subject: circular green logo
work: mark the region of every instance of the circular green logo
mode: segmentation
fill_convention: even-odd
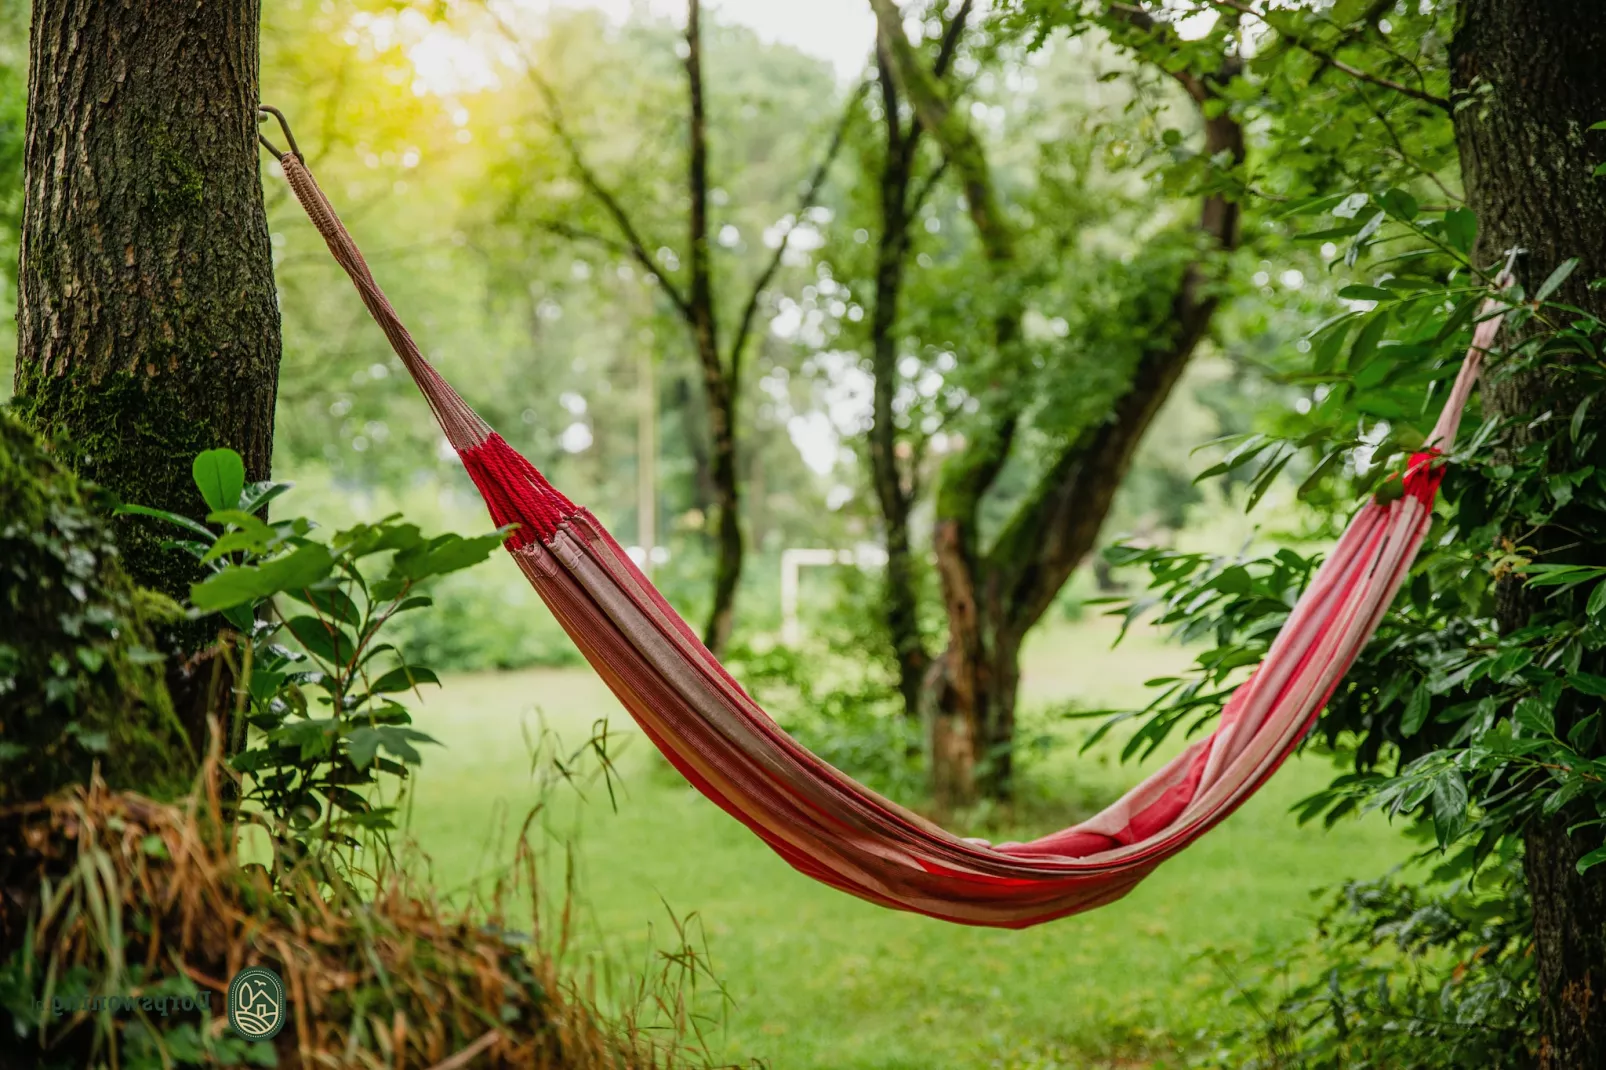
[[[288,1013],[283,982],[277,973],[267,967],[248,967],[237,974],[230,983],[227,994],[227,1021],[237,1034],[251,1040],[268,1040],[275,1036],[283,1026]]]

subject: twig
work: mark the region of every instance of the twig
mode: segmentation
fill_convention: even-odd
[[[540,73],[533,59],[526,52],[522,41],[502,17],[487,5],[484,9],[506,40],[517,50],[523,72],[535,87],[546,108],[548,127],[559,140],[587,191],[601,204],[623,236],[621,246],[649,273],[681,315],[689,321],[693,315],[689,301],[655,263],[642,236],[618,199],[590,167],[565,122],[560,101],[554,89]]]
[[[728,364],[733,374],[737,371],[751,334],[752,327],[762,295],[783,262],[791,238],[801,224],[805,213],[815,202],[831,167],[839,152],[858,109],[859,98],[865,87],[862,83],[850,96],[827,149],[809,179],[793,217],[794,221],[780,238],[771,258],[755,282],[733,338]]]

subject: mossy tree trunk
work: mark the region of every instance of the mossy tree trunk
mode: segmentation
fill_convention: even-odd
[[[1480,255],[1491,262],[1515,246],[1528,251],[1518,262],[1518,277],[1530,294],[1561,261],[1578,256],[1583,262],[1553,299],[1606,316],[1606,293],[1589,285],[1606,274],[1606,182],[1592,174],[1606,156],[1606,134],[1587,129],[1606,118],[1606,18],[1596,0],[1463,0],[1451,52],[1457,134],[1468,201],[1481,221]],[[1559,1068],[1606,1066],[1606,868],[1578,874],[1577,859],[1602,842],[1598,828],[1568,829],[1582,815],[1565,812],[1535,820],[1525,831],[1525,868],[1535,919],[1535,958],[1541,994],[1541,1065]],[[1484,401],[1495,414],[1516,418],[1525,435],[1549,435],[1553,424],[1529,419],[1550,410],[1571,413],[1578,403],[1571,390],[1539,371],[1492,379]],[[1572,530],[1600,528],[1600,519],[1570,515],[1582,505],[1561,509],[1550,530],[1523,534],[1524,543],[1566,554]],[[1499,620],[1506,630],[1517,630],[1545,608],[1520,582],[1506,582],[1499,593]],[[1555,711],[1563,732],[1583,711],[1564,708]],[[1593,411],[1588,420],[1599,432],[1606,420]],[[1577,548],[1593,562],[1599,547]]]
[[[207,510],[190,482],[190,460],[202,449],[229,445],[244,457],[251,480],[268,476],[281,336],[256,144],[259,1],[255,0],[169,0],[159,3],[111,3],[104,0],[33,0],[18,320],[17,409],[36,430],[62,441],[62,454],[78,472],[127,501],[199,517]],[[159,547],[172,534],[145,520],[128,520],[117,529],[126,568],[137,582],[172,596],[184,596],[196,572],[188,556]],[[207,674],[185,664],[208,636],[194,625],[171,628],[165,638],[175,703],[188,726],[197,727]]]

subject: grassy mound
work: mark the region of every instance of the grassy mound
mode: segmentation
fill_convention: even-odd
[[[359,894],[335,874],[309,867],[277,872],[237,861],[237,831],[221,819],[218,765],[208,762],[200,785],[182,805],[169,805],[94,783],[44,802],[13,808],[0,815],[5,842],[27,845],[0,861],[5,888],[37,887],[24,923],[26,939],[0,968],[0,1000],[11,1019],[0,1030],[44,1066],[163,1067],[201,1065],[412,1067],[656,1068],[683,1064],[688,1053],[673,1035],[662,1037],[604,1015],[586,993],[587,985],[565,977],[535,937],[516,937],[504,925],[506,903],[533,904],[534,857],[526,852],[511,878],[474,912],[447,910],[402,877],[387,879],[371,894]],[[287,1024],[273,1041],[247,1044],[228,1029],[224,1008],[228,982],[247,965],[268,965],[283,978],[291,1008]],[[85,996],[132,996],[134,1007],[99,1008]]]

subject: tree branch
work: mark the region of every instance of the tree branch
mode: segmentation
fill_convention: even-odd
[[[963,183],[967,205],[987,257],[995,265],[1014,261],[1014,236],[998,203],[991,173],[980,140],[962,114],[953,108],[944,85],[925,69],[903,29],[901,15],[895,0],[869,0],[877,18],[878,38],[898,86],[911,104],[922,126],[936,139]]]
[[[560,220],[538,219],[532,224],[538,229],[577,242],[588,242],[627,257],[633,257],[634,253],[630,245],[625,242],[581,228]]]
[[[702,74],[701,21],[701,0],[688,0],[686,34],[687,51],[685,61],[689,92],[688,171],[690,266],[691,277],[688,301],[694,329],[699,335],[699,351],[718,357],[717,326],[714,313],[712,268],[708,244],[708,157],[706,109]]]
[[[999,576],[1003,617],[1014,634],[1023,635],[1041,616],[1072,571],[1092,549],[1114,497],[1150,424],[1169,396],[1196,347],[1206,334],[1219,302],[1207,263],[1198,260],[1184,268],[1167,315],[1142,347],[1130,382],[1106,420],[1088,429],[1060,453],[1007,524],[987,554],[988,567]],[[1213,193],[1204,198],[1197,228],[1215,251],[1231,251],[1239,242],[1240,209],[1224,193]],[[1205,120],[1205,154],[1211,158],[1226,156],[1235,166],[1245,158],[1244,132],[1228,110]],[[1220,75],[1204,77],[1185,70],[1172,73],[1200,105],[1215,97],[1217,84],[1235,75],[1239,61],[1229,59]]]
[[[814,205],[831,167],[839,153],[859,106],[859,96],[865,90],[862,83],[850,96],[827,148],[808,180],[793,217],[794,221],[780,238],[771,258],[755,281],[732,340],[728,362],[732,379],[738,379],[741,360],[750,337],[762,295],[781,266],[791,238],[801,223],[805,212]]]
[[[691,323],[691,304],[654,261],[638,229],[617,198],[590,167],[565,122],[560,100],[550,83],[541,75],[535,62],[525,51],[523,43],[503,18],[487,5],[485,9],[504,37],[518,52],[523,71],[541,97],[547,112],[547,125],[562,145],[583,186],[602,206],[624,238],[624,242],[614,244],[636,261],[658,285],[683,318]]]

